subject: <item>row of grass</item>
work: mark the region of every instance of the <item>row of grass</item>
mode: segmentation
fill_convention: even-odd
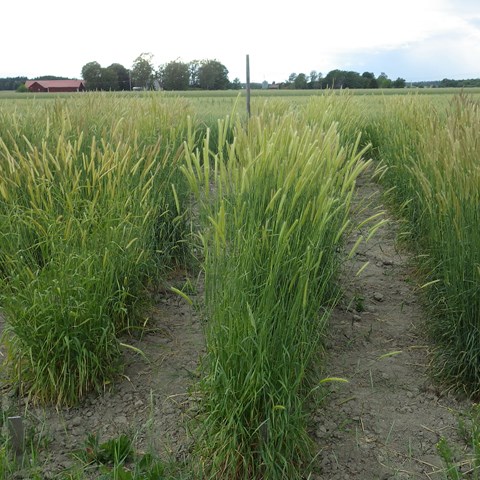
[[[17,383],[21,392],[38,401],[72,405],[91,389],[99,390],[120,371],[120,335],[137,327],[150,278],[156,278],[182,259],[186,251],[187,220],[184,209],[187,192],[185,181],[178,168],[183,140],[191,129],[186,102],[173,100],[166,102],[152,96],[126,101],[103,95],[87,95],[44,105],[35,102],[22,110],[2,111],[0,119],[0,303],[6,318],[5,341],[12,382]]]
[[[13,383],[36,400],[71,405],[92,388],[98,390],[120,370],[121,334],[136,329],[149,284],[187,256],[188,213],[185,206],[191,191],[198,200],[206,284],[205,312],[208,354],[204,362],[202,436],[198,442],[200,478],[301,478],[310,457],[310,441],[306,432],[307,403],[319,380],[312,368],[331,309],[339,296],[334,283],[341,259],[342,236],[349,228],[348,214],[357,176],[366,168],[357,131],[361,122],[355,108],[362,103],[348,95],[325,95],[294,103],[284,99],[255,102],[251,121],[225,119],[211,129],[213,114],[193,130],[191,101],[162,95],[129,95],[88,94],[46,102],[35,101],[0,111],[0,304],[7,318],[6,345]],[[434,106],[428,96],[387,98],[367,123],[369,137],[387,167],[382,178],[411,224],[410,235],[421,252],[420,259],[432,310],[431,333],[438,342],[438,373],[471,393],[480,391],[478,322],[480,273],[479,242],[480,167],[478,161],[479,105],[469,97],[458,96],[445,113]],[[196,133],[206,131],[202,147],[197,150]]]
[[[313,356],[318,353],[326,321],[339,295],[334,283],[339,264],[342,235],[349,226],[348,213],[356,178],[365,167],[348,95],[319,97],[295,106],[282,100],[253,106],[258,115],[246,124],[240,116],[220,122],[212,129],[206,124],[193,128],[187,101],[154,95],[131,97],[91,94],[46,103],[38,102],[0,111],[0,171],[0,292],[2,309],[7,319],[5,338],[12,382],[36,401],[73,405],[90,389],[99,390],[120,371],[120,335],[136,329],[147,286],[187,253],[186,181],[200,204],[199,220],[206,220],[201,236],[205,258],[207,335],[208,349],[203,382],[205,425],[199,447],[201,462],[198,474],[226,478],[299,478],[312,446],[306,431],[306,401],[317,386],[311,373]],[[196,134],[206,131],[202,150],[196,150]],[[182,175],[178,167],[185,156]]]
[[[349,227],[348,213],[356,178],[367,167],[357,143],[342,143],[338,125],[332,121],[336,104],[328,98],[311,107],[310,113],[281,104],[268,105],[246,124],[238,122],[233,126],[228,121],[220,123],[217,145],[212,145],[207,132],[202,149],[186,149],[185,173],[200,205],[200,216],[204,221],[201,237],[205,259],[205,301],[207,356],[204,362],[202,425],[198,443],[199,457],[198,478],[247,479],[255,478],[290,479],[301,478],[309,461],[312,445],[306,430],[308,399],[318,384],[318,376],[313,375],[313,359],[317,358],[328,317],[339,295],[334,282],[339,266],[342,235]],[[341,118],[343,102],[337,112]]]
[[[370,128],[371,139],[387,169],[382,179],[390,188],[390,193],[408,222],[408,237],[417,248],[419,265],[424,281],[430,312],[427,326],[436,345],[435,353],[434,372],[440,379],[473,395],[480,393],[480,166],[480,147],[478,133],[480,129],[480,104],[469,96],[461,94],[455,97],[446,110],[437,108],[427,97],[407,97],[386,101],[375,123]]]

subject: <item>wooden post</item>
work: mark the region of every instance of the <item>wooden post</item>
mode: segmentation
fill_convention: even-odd
[[[249,119],[251,115],[250,100],[250,71],[249,56],[247,53],[246,58],[246,97],[247,115]]]
[[[19,455],[23,453],[25,436],[23,420],[20,416],[14,416],[12,417],[8,417],[8,428],[11,438],[13,448],[16,454]]]

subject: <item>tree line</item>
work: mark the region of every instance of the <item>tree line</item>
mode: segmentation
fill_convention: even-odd
[[[229,80],[227,67],[217,60],[206,59],[183,62],[177,59],[163,64],[155,68],[152,53],[142,53],[134,61],[130,70],[118,63],[113,63],[107,67],[103,67],[95,60],[84,65],[80,71],[85,82],[87,90],[105,90],[109,91],[161,89],[178,91],[191,89],[212,90],[239,89],[246,87],[239,79]],[[252,88],[266,88],[273,87],[283,89],[356,89],[403,88],[407,86],[404,78],[391,79],[383,72],[377,76],[371,72],[360,73],[353,71],[335,69],[324,75],[313,69],[309,74],[301,73],[291,73],[287,79],[278,83],[274,82],[251,83]],[[480,79],[456,80],[446,78],[440,81],[422,82],[414,82],[410,86],[419,87],[480,87]],[[12,90],[25,91],[26,76],[0,78],[0,90]],[[48,75],[36,78],[33,80],[45,80],[66,79],[68,78]]]
[[[184,90],[193,89],[212,90],[239,89],[245,86],[237,77],[232,83],[228,78],[228,70],[219,60],[195,60],[187,63],[177,60],[166,63],[155,69],[152,60],[153,56],[148,53],[144,53],[135,59],[131,71],[116,63],[104,69],[97,61],[87,63],[82,69],[82,75],[88,90],[120,90],[143,89]],[[406,80],[399,78],[392,80],[383,72],[377,77],[371,72],[358,73],[353,71],[346,71],[337,69],[330,71],[324,78],[320,72],[312,70],[309,75],[292,73],[286,80],[278,84],[274,83],[278,88],[295,89],[320,89],[331,88],[335,89],[346,88],[354,89],[371,88],[402,88],[406,87]],[[251,88],[268,88],[268,82],[253,84]]]
[[[440,81],[427,81],[413,82],[412,86],[420,88],[440,88],[444,87],[449,88],[465,88],[480,87],[480,78],[472,79],[466,79],[458,80],[445,78]]]
[[[82,67],[82,76],[86,83],[87,90],[114,90],[112,91],[139,89],[145,90],[154,89],[175,90],[186,90],[191,89],[214,90],[234,89],[241,88],[239,78],[230,83],[228,76],[228,70],[219,60],[194,60],[188,63],[177,60],[166,63],[155,69],[152,59],[153,55],[149,53],[142,53],[134,61],[130,71],[120,64],[116,63],[104,68],[96,61],[89,62]]]
[[[406,85],[406,80],[400,77],[395,80],[389,79],[387,75],[383,72],[377,77],[371,72],[365,72],[361,74],[359,72],[336,69],[331,71],[324,77],[320,73],[315,70],[311,71],[309,75],[302,73],[298,74],[294,73],[290,74],[287,80],[280,85],[280,88],[297,89],[340,89],[344,88],[355,89],[398,88],[404,88]]]

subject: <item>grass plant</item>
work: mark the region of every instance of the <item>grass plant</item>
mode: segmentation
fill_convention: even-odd
[[[170,112],[169,106],[148,97],[125,105],[103,95],[87,95],[69,104],[61,100],[42,108],[35,104],[28,110],[1,117],[0,122],[4,128],[0,140],[0,297],[7,321],[5,339],[12,380],[35,400],[70,405],[92,388],[99,390],[119,371],[120,344],[119,335],[135,328],[149,281],[176,263],[184,260],[188,220],[184,202],[187,194],[186,184],[178,169],[182,141],[192,128],[184,111],[180,110],[178,121]]]
[[[409,236],[420,254],[418,258],[431,311],[431,319],[427,325],[437,346],[436,351],[435,373],[449,383],[473,395],[480,393],[480,331],[479,326],[480,298],[480,231],[479,227],[480,175],[478,132],[480,128],[480,104],[465,94],[454,98],[446,111],[434,107],[427,97],[413,97],[385,103],[385,110],[373,132],[372,143],[378,146],[382,160],[388,167],[383,177],[402,212],[409,221]]]
[[[227,141],[230,125],[228,121],[221,124],[217,148],[212,148],[207,132],[202,150],[187,149],[185,173],[199,201],[206,224],[201,236],[204,251],[207,355],[202,390],[204,394],[203,413],[203,436],[199,443],[201,478],[244,479],[260,478],[279,479],[301,478],[304,462],[308,461],[311,444],[306,431],[306,398],[315,388],[312,373],[312,360],[319,350],[325,324],[338,296],[334,281],[338,266],[342,235],[349,226],[348,213],[356,178],[366,165],[357,144],[349,148],[343,147],[336,125],[310,125],[299,112],[279,113],[277,107],[274,113],[266,110],[251,119],[247,125],[237,122],[232,142]]]

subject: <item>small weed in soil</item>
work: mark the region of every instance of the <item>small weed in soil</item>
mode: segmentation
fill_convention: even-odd
[[[75,452],[74,457],[82,463],[85,469],[97,469],[99,474],[98,478],[102,480],[163,480],[175,478],[169,474],[166,464],[150,453],[139,454],[134,451],[132,440],[124,434],[103,443],[99,442],[98,435],[92,434],[87,437],[84,448]]]
[[[117,464],[124,463],[133,457],[133,450],[132,443],[128,436],[123,434],[116,438],[100,444],[99,439],[97,434],[89,434],[85,443],[85,449],[78,452],[78,458],[82,460],[86,463],[96,463],[102,465]]]
[[[445,475],[448,480],[472,479],[476,480],[480,480],[480,405],[474,404],[468,412],[459,413],[459,433],[464,440],[468,451],[458,452],[453,448],[445,437],[441,438],[437,445],[437,450],[442,460],[445,467]]]
[[[365,311],[365,298],[364,296],[359,294],[355,294],[353,301],[354,301],[354,307],[356,311],[360,313]]]

